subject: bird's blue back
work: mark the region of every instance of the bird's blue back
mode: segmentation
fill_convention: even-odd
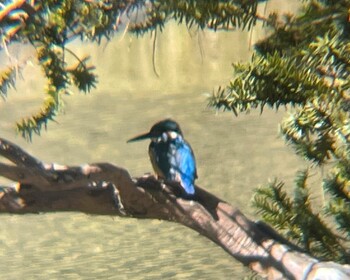
[[[181,135],[176,136],[178,137],[165,139],[158,141],[152,141],[149,147],[149,153],[153,167],[158,176],[161,178],[173,181],[178,181],[188,195],[193,195],[195,192],[194,185],[194,181],[197,177],[195,160],[193,152],[189,144],[185,141]]]

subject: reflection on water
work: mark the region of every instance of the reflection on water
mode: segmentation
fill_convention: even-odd
[[[249,33],[224,33],[202,32],[190,34],[184,27],[172,25],[157,37],[156,66],[161,78],[156,78],[152,64],[152,41],[149,36],[138,39],[126,36],[122,39],[118,37],[104,47],[104,51],[94,46],[82,46],[76,43],[72,46],[81,55],[88,53],[92,54],[92,62],[97,65],[99,80],[98,89],[88,96],[77,94],[66,99],[65,113],[58,117],[58,124],[50,123],[49,130],[29,144],[13,134],[13,122],[21,116],[26,115],[36,109],[40,101],[43,84],[38,69],[28,66],[24,72],[25,80],[18,85],[18,92],[12,92],[7,102],[0,102],[1,136],[15,142],[46,162],[57,162],[63,164],[81,164],[85,162],[108,161],[127,168],[134,177],[151,171],[146,141],[127,146],[126,140],[138,133],[147,130],[154,122],[166,117],[172,117],[180,123],[185,136],[191,144],[196,155],[199,175],[198,184],[233,204],[254,218],[254,214],[249,205],[253,189],[276,176],[290,182],[300,163],[278,136],[277,125],[284,113],[267,112],[261,116],[256,112],[236,118],[228,113],[216,113],[206,107],[206,99],[215,86],[227,83],[231,75],[231,62],[248,60],[249,54],[247,50]],[[11,215],[1,215],[0,241],[0,279],[97,279],[232,279],[245,274],[244,269],[221,249],[196,233],[179,225],[153,220],[139,220],[94,216],[72,213],[15,216]]]

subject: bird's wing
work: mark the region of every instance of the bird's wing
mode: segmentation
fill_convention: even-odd
[[[177,148],[177,151],[175,155],[175,165],[171,167],[174,168],[176,176],[176,180],[180,182],[183,187],[188,194],[194,194],[194,181],[197,176],[196,171],[196,167],[195,158],[191,148],[186,142],[182,142]]]

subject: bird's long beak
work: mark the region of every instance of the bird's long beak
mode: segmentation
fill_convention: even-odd
[[[149,131],[148,133],[142,134],[133,138],[130,139],[126,142],[128,143],[142,140],[151,138],[151,135]]]

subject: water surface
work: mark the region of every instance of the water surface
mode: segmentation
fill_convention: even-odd
[[[152,39],[149,35],[139,39],[129,36],[115,38],[101,49],[93,45],[72,44],[71,48],[76,50],[80,55],[91,54],[99,76],[98,88],[88,95],[76,94],[67,98],[64,111],[41,137],[35,137],[32,143],[27,143],[13,132],[14,120],[37,110],[42,98],[43,81],[39,69],[29,65],[23,72],[24,79],[18,84],[17,91],[12,91],[7,101],[0,103],[0,124],[1,136],[13,141],[44,161],[72,165],[104,161],[114,163],[128,169],[133,176],[139,176],[152,170],[147,153],[148,142],[126,144],[126,140],[135,135],[148,130],[154,122],[170,116],[180,123],[185,136],[192,146],[196,155],[199,179],[196,183],[239,208],[251,218],[256,219],[253,209],[249,205],[254,188],[276,177],[290,183],[300,165],[299,161],[278,135],[278,124],[285,112],[265,111],[263,115],[255,111],[237,118],[229,113],[217,113],[206,107],[208,95],[218,86],[228,82],[232,74],[231,62],[236,61],[245,61],[249,59],[250,33],[221,33],[189,31],[184,27],[171,24],[163,33],[158,35],[155,64],[159,77],[154,72],[152,62]],[[55,213],[39,215],[1,215],[0,240],[0,279],[234,279],[239,278],[246,273],[240,264],[234,260],[220,248],[195,232],[180,225],[154,220],[141,220],[94,216],[77,213]],[[12,50],[20,58],[30,55],[30,48],[25,51],[17,47]],[[1,54],[2,62],[7,59]]]

